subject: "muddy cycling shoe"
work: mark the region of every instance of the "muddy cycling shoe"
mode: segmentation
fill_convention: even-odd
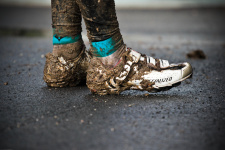
[[[157,92],[168,89],[179,84],[182,81],[192,76],[192,66],[188,63],[175,64],[171,64],[166,60],[157,59],[139,53],[135,51],[130,48],[127,48],[126,51],[121,58],[117,66],[112,69],[107,68],[102,64],[98,58],[92,58],[91,62],[87,71],[87,85],[93,94],[105,95],[110,94],[120,94],[122,91],[131,89],[134,90],[138,90],[152,92]]]
[[[68,60],[61,56],[55,56],[51,53],[46,54],[46,62],[44,70],[44,76],[43,78],[47,85],[51,87],[60,87],[75,86],[79,84],[80,82],[85,81],[86,81],[86,72],[90,62],[91,56],[91,54],[87,51],[85,49],[85,47],[84,47],[81,53],[76,58],[72,60]]]

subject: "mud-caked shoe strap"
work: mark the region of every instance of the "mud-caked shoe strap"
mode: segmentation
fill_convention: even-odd
[[[138,62],[141,56],[141,54],[133,50],[132,49],[129,53],[130,59],[129,58],[127,62],[126,60],[126,63],[123,68],[124,68],[122,72],[120,73],[118,77],[115,78],[118,83],[120,83],[120,82],[125,80],[127,77],[131,69],[131,67],[133,64]]]

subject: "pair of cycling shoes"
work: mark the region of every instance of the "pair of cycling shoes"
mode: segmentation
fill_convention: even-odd
[[[88,87],[93,94],[103,95],[112,94],[119,94],[125,90],[138,90],[152,92],[158,92],[163,90],[167,90],[171,88],[180,84],[180,82],[192,76],[192,68],[190,64],[186,62],[177,64],[171,64],[166,60],[156,59],[152,57],[144,55],[131,49],[132,48],[126,48],[126,50],[120,59],[119,63],[112,69],[110,69],[103,65],[99,59],[91,56],[91,53],[86,50],[85,45],[82,51],[76,59],[70,60],[66,59],[62,56],[53,56],[51,52],[46,55],[46,62],[44,70],[44,80],[48,86],[52,87],[56,87],[77,86],[80,82],[85,81]]]

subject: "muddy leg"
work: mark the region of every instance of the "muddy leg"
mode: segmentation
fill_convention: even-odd
[[[73,59],[77,57],[80,53],[84,45],[83,46],[83,41],[81,35],[82,28],[81,27],[81,13],[79,8],[75,0],[53,0],[51,1],[52,13],[52,18],[53,38],[53,55],[56,56],[62,56],[67,59]]]
[[[82,81],[86,81],[86,71],[90,61],[91,56],[89,54],[86,50],[81,36],[81,13],[79,8],[75,0],[52,0],[52,16],[53,38],[53,52],[46,54],[46,61],[44,69],[44,76],[43,78],[47,85],[51,87],[59,87],[74,86],[78,85]]]
[[[77,0],[77,2],[80,8],[81,12],[82,15],[85,21],[86,26],[88,33],[88,37],[92,48],[92,52],[94,57],[98,57],[101,60],[103,64],[113,67],[118,61],[120,57],[124,50],[124,44],[122,36],[120,32],[119,25],[117,19],[114,0]]]

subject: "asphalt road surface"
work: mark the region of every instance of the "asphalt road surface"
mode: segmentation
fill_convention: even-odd
[[[193,78],[185,81],[180,86],[164,92],[156,93],[133,91],[125,91],[119,95],[97,96],[91,94],[88,88],[84,85],[71,88],[48,88],[42,79],[45,60],[44,55],[52,50],[51,35],[51,13],[49,8],[0,7],[0,28],[0,149],[49,149],[100,150],[135,150],[139,149],[166,150],[222,150],[225,146],[225,74],[225,19],[225,8],[158,10],[118,10],[117,12],[122,34],[127,45],[140,52],[159,58],[167,59],[174,63],[188,61],[193,65],[194,71]],[[206,54],[206,59],[190,59],[185,55],[194,50],[201,50]],[[86,45],[88,41],[85,36],[86,30],[83,34]]]

